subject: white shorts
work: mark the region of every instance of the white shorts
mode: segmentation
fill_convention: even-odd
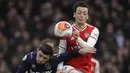
[[[83,73],[77,70],[73,67],[69,65],[64,65],[63,68],[63,73]]]

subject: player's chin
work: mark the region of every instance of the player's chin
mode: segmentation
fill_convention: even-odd
[[[37,61],[38,64],[44,64],[46,62],[41,61]]]
[[[84,21],[79,21],[78,24],[84,24]]]

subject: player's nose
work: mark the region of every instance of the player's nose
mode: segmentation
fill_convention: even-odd
[[[42,57],[38,60],[43,61],[43,58]]]
[[[81,12],[80,17],[83,18],[84,14],[82,13]]]

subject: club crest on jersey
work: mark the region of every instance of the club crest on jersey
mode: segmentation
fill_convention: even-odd
[[[48,64],[45,64],[45,68],[48,70],[52,69],[51,68],[51,67],[50,63],[46,63]]]
[[[90,35],[90,33],[85,33],[84,35],[87,39]]]

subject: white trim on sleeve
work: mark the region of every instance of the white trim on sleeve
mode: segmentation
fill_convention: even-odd
[[[79,37],[76,41],[79,42],[77,43],[83,47],[94,47],[98,39],[99,35],[99,30],[96,28],[94,28],[90,35],[90,36],[87,41],[88,42],[86,42]]]

